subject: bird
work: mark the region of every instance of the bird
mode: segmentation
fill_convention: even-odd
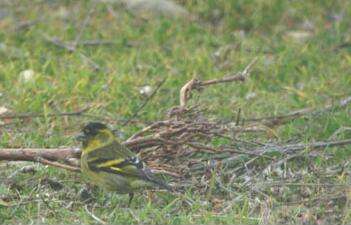
[[[171,187],[162,180],[154,175],[143,161],[134,153],[124,145],[122,145],[112,130],[108,128],[105,124],[98,122],[90,122],[84,126],[81,133],[77,137],[78,140],[82,142],[81,167],[81,172],[91,181],[89,182],[104,188],[108,191],[114,192],[118,194],[128,194],[129,198],[128,207],[131,203],[135,192],[142,192],[143,190],[159,188],[173,191]]]

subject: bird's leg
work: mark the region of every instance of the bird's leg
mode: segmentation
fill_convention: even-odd
[[[132,200],[134,196],[134,193],[129,193],[129,198],[128,207],[130,207]]]
[[[153,202],[154,196],[154,192],[150,191],[147,191],[147,198],[149,202]]]
[[[81,200],[82,201],[88,203],[89,203],[93,202],[95,198],[94,195],[93,190],[91,185],[87,184],[88,185],[84,185],[86,186],[82,188],[79,192],[79,196]]]

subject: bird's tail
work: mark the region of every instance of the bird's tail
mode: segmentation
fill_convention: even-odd
[[[173,187],[158,179],[157,180],[153,180],[152,182],[159,186],[159,187],[167,190],[171,192],[174,192],[174,188]]]
[[[174,188],[155,176],[149,169],[145,170],[144,170],[146,177],[147,175],[148,180],[154,184],[159,187],[167,190],[171,192],[174,192]]]

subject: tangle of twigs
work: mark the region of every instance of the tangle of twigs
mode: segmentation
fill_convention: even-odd
[[[236,122],[224,124],[207,118],[203,115],[203,111],[198,107],[189,106],[188,102],[192,92],[214,84],[239,81],[244,82],[249,76],[256,59],[255,59],[244,68],[244,70],[233,75],[222,78],[204,81],[193,79],[186,83],[180,90],[180,101],[179,106],[174,107],[169,111],[167,119],[155,122],[132,135],[123,144],[140,155],[155,172],[166,174],[177,179],[186,179],[190,176],[199,175],[209,177],[208,172],[219,167],[236,167],[233,172],[237,172],[247,167],[258,159],[263,158],[270,160],[272,165],[279,164],[294,157],[300,152],[305,150],[347,145],[351,144],[351,140],[316,142],[305,144],[299,143],[286,145],[259,144],[252,142],[240,142],[235,138],[240,134],[247,132],[262,132],[269,131],[269,126],[282,124],[308,114],[313,114],[344,107],[351,102],[351,97],[346,98],[333,105],[328,105],[321,109],[313,109],[309,108],[276,117],[269,117],[247,120],[245,125],[240,125]],[[0,160],[17,161],[31,161],[73,171],[79,172],[79,164],[80,152],[79,148],[35,149],[21,148],[19,149],[0,149]],[[4,115],[0,118],[21,118],[42,115],[36,114],[25,114],[21,115]],[[274,161],[267,153],[277,151],[284,156],[280,161]],[[62,113],[62,116],[77,115],[83,114],[87,109],[69,113]],[[220,139],[229,144],[215,145],[214,141]]]

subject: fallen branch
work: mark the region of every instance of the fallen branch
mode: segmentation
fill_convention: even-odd
[[[277,148],[278,151],[287,154],[292,154],[302,150],[308,149],[312,150],[313,149],[323,149],[323,148],[339,146],[350,145],[351,143],[351,139],[346,139],[344,140],[334,141],[326,142],[320,141],[322,142],[317,142],[306,144],[295,144],[283,146]]]
[[[351,187],[351,183],[340,184],[330,183],[304,183],[296,182],[278,181],[273,181],[271,182],[257,183],[255,184],[266,186],[303,186],[320,187]]]
[[[54,148],[50,149],[46,148],[3,148],[1,149],[0,150],[0,160],[15,161],[31,161],[35,162],[39,159],[44,159],[54,161],[64,161],[70,158],[80,158],[80,149],[78,148]]]
[[[49,165],[55,167],[64,169],[69,170],[75,172],[80,172],[80,168],[79,167],[75,167],[68,165],[60,163],[55,161],[51,161],[43,158],[39,158],[36,160],[42,164],[47,165]]]
[[[260,122],[266,126],[271,127],[289,122],[301,117],[306,116],[311,116],[320,114],[332,111],[333,110],[344,108],[350,104],[351,102],[351,96],[349,96],[345,98],[338,101],[334,104],[328,104],[323,107],[319,109],[318,109],[311,107],[302,109],[283,115],[267,117],[245,119],[245,121],[250,122]]]
[[[283,159],[278,161],[278,164],[280,164],[288,158],[293,158],[302,151],[307,149],[311,150],[316,149],[323,149],[328,147],[332,147],[341,146],[351,145],[351,139],[347,139],[343,140],[326,142],[314,142],[306,144],[300,144],[302,143],[279,146],[277,145],[268,145],[257,148],[251,151],[251,155],[257,155],[252,158],[247,157],[247,160],[243,160],[242,156],[247,154],[243,153],[239,155],[237,154],[230,157],[226,157],[219,162],[223,167],[231,167],[239,165],[243,165],[236,168],[234,172],[236,172],[248,166],[258,159],[264,157],[266,153],[273,152],[277,152],[288,155],[287,157]],[[203,171],[206,165],[200,164],[191,168],[191,172],[199,171]]]
[[[26,161],[39,162],[44,164],[77,172],[80,169],[75,166],[69,165],[68,164],[71,158],[80,159],[80,150],[77,148],[36,149],[27,148],[17,149],[8,149],[0,149],[0,160],[17,161]],[[271,145],[260,147],[252,151],[243,151],[232,149],[234,150],[223,149],[222,151],[214,148],[193,143],[187,144],[201,151],[203,150],[219,154],[230,153],[235,155],[232,157],[227,157],[220,163],[224,166],[231,164],[234,161],[238,160],[240,155],[256,156],[250,160],[250,164],[256,159],[262,157],[267,158],[264,154],[269,152],[276,151],[284,154],[293,155],[300,151],[307,149],[323,149],[323,148],[340,146],[351,145],[351,139],[345,139],[345,140],[325,142],[316,142],[305,144],[293,144],[282,146],[273,146]],[[149,148],[150,146],[163,145],[165,144],[160,140],[152,140],[147,146],[147,142],[139,144],[133,140],[122,143],[133,149],[140,149]],[[162,169],[162,166],[158,166],[153,170],[158,171],[162,171],[174,177],[179,177],[182,173],[171,171],[167,171],[167,169]],[[203,170],[204,166],[199,165],[193,168],[196,170]],[[60,161],[66,162],[66,164],[58,163]]]

